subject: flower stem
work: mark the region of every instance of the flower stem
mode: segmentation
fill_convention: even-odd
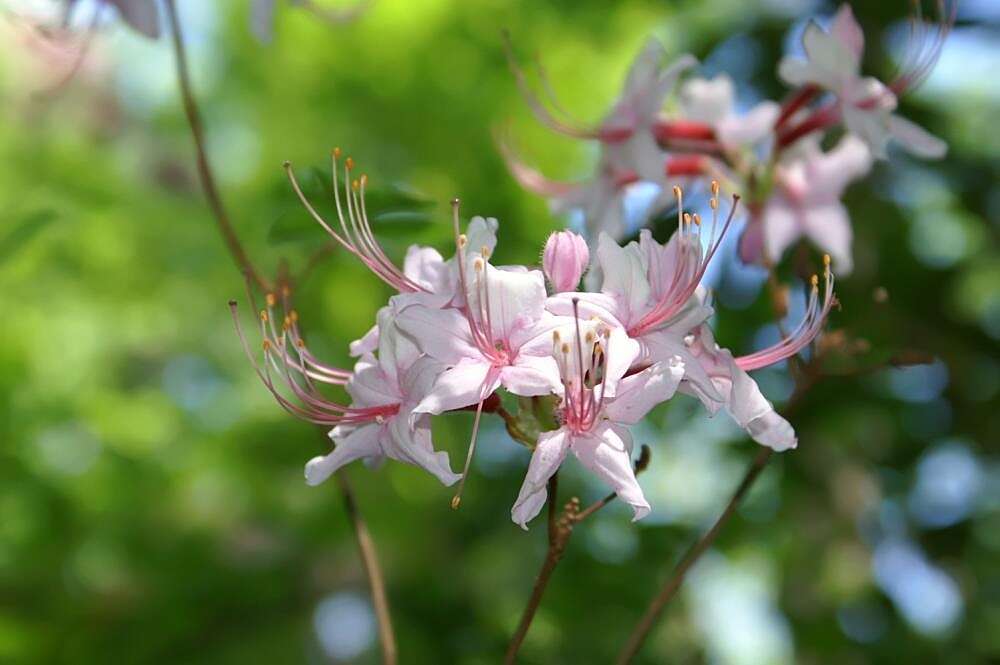
[[[379,637],[384,665],[395,665],[397,661],[397,648],[383,574],[377,556],[374,544],[365,522],[358,509],[354,495],[344,472],[340,470],[334,475],[343,499],[345,510],[353,528],[360,555],[368,578],[370,592],[378,624]]]
[[[189,73],[183,37],[174,0],[165,0],[166,13],[171,27],[172,40],[175,59],[178,83],[185,113],[195,145],[197,170],[204,193],[224,241],[237,267],[262,291],[271,291],[270,285],[257,271],[237,236],[221,198],[207,156],[202,120],[193,93]]]
[[[713,543],[742,500],[771,458],[773,451],[769,448],[762,448],[757,454],[723,512],[712,526],[687,552],[674,569],[673,573],[651,602],[639,623],[633,631],[615,662],[619,665],[629,664],[637,654],[663,610],[679,589],[691,567]]]
[[[574,526],[605,506],[617,497],[617,493],[612,493],[581,510],[579,499],[574,497],[564,507],[562,514],[558,513],[557,502],[558,478],[556,473],[548,481],[548,550],[517,629],[509,644],[504,660],[505,665],[512,665],[525,638],[553,573],[564,553]],[[651,458],[650,448],[643,444],[639,457],[634,464],[634,470],[637,475],[646,469]]]
[[[194,141],[198,174],[207,200],[224,241],[238,268],[262,291],[270,292],[272,287],[256,268],[240,242],[219,194],[215,179],[208,160],[201,117],[192,91],[182,33],[174,0],[165,0],[166,11],[171,28],[178,82],[185,113]],[[356,541],[369,584],[372,601],[378,622],[383,665],[396,665],[398,659],[397,648],[382,571],[370,533],[357,505],[356,499],[345,475],[339,471],[335,476]]]
[[[561,517],[559,515],[557,505],[558,475],[554,473],[548,482],[548,550],[523,613],[519,624],[510,642],[504,658],[504,665],[512,665],[525,638],[553,573],[564,553],[575,522],[573,518],[579,510],[579,501],[574,498],[566,506]]]

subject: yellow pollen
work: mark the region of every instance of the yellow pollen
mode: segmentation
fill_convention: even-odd
[[[709,204],[711,209],[713,210],[717,210],[718,206],[718,200],[715,198],[711,198]]]
[[[266,296],[266,303],[268,307],[274,307],[276,303],[276,296],[272,293],[268,293]]]
[[[270,319],[266,310],[262,310],[261,309],[260,314],[261,321],[266,322]]]
[[[675,185],[673,188],[674,197],[679,199],[682,195],[682,190],[680,186]]]
[[[563,343],[561,347],[561,352],[564,354],[569,354],[570,349],[569,344],[565,343]]]
[[[289,315],[291,319],[292,322],[294,323],[298,321],[298,315],[296,310],[291,310]]]
[[[695,224],[695,225],[700,226],[701,224],[701,219],[699,214],[695,213],[693,216],[693,220]]]
[[[476,258],[474,262],[474,270],[480,272],[484,270],[485,262],[480,258]]]
[[[692,216],[688,213],[684,213],[683,216],[683,220],[685,224],[689,224],[690,225],[692,221]]]
[[[296,340],[296,346],[299,348],[305,348],[305,343],[303,339],[300,338]]]
[[[717,197],[720,191],[720,186],[717,180],[711,180],[711,190],[713,197]]]
[[[271,348],[271,344],[270,340],[266,339],[264,341],[263,339],[262,347],[265,352],[269,351]]]
[[[831,258],[829,254],[824,254],[823,259],[824,266],[828,269],[830,267],[831,263]]]
[[[341,148],[339,147],[335,147],[332,152],[332,154],[335,159],[339,159],[342,153]]]
[[[460,248],[464,248],[466,245],[468,240],[466,235],[464,234],[460,234],[458,238],[458,244]]]
[[[461,501],[461,497],[457,495],[453,496],[453,497],[451,501],[451,508],[455,510],[459,508]]]
[[[345,161],[345,166],[348,170],[352,170],[354,167],[354,162],[353,158],[349,157],[347,157]]]
[[[290,316],[286,315],[284,318],[283,322],[283,326],[284,326],[286,330],[291,326],[291,320]]]
[[[485,259],[489,259],[490,255],[490,249],[486,246],[482,246],[480,252],[483,258]]]
[[[362,174],[360,181],[362,187],[367,185],[368,178],[366,174]]]
[[[557,343],[560,341],[560,334],[558,330],[554,330],[553,333],[553,341]]]
[[[353,190],[357,191],[359,189],[360,185],[358,180],[354,179],[351,184]]]
[[[814,274],[811,278],[811,283],[813,288],[817,288],[819,280],[818,275]]]

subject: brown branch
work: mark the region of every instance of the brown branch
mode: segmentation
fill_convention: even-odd
[[[650,603],[639,623],[631,634],[616,661],[616,665],[624,665],[630,662],[637,654],[652,628],[662,613],[665,607],[676,594],[690,569],[711,546],[718,536],[773,455],[773,449],[762,447],[751,463],[744,476],[723,511],[712,526],[698,541],[694,543],[675,567],[670,577]],[[798,410],[807,392],[819,379],[812,370],[814,364],[821,360],[817,358],[812,363],[806,364],[797,380],[797,384],[783,411],[784,417],[789,417]]]
[[[526,636],[553,573],[564,553],[575,522],[574,517],[579,510],[579,500],[575,497],[566,504],[561,517],[558,513],[557,502],[558,476],[554,473],[548,482],[548,550],[517,629],[512,637],[504,658],[504,665],[510,665],[514,663],[518,652]]]
[[[714,542],[725,525],[732,516],[741,501],[770,459],[774,452],[769,448],[762,448],[752,462],[743,479],[722,513],[710,529],[688,551],[677,565],[670,578],[653,599],[639,623],[633,631],[615,662],[619,665],[624,665],[632,661],[640,649],[645,639],[665,607],[677,592],[691,567]]]
[[[235,263],[252,281],[261,291],[271,291],[270,285],[257,271],[237,236],[221,198],[207,156],[202,120],[193,94],[183,37],[174,0],[165,0],[166,12],[171,28],[178,83],[185,113],[195,145],[197,170],[204,193],[225,243]]]
[[[382,660],[385,665],[395,665],[398,659],[397,648],[383,574],[377,556],[374,544],[365,522],[358,509],[354,495],[344,472],[341,470],[334,474],[344,502],[345,511],[352,525],[362,562],[366,572],[373,604],[378,623],[379,638],[382,652]]]
[[[171,27],[178,81],[185,113],[194,141],[198,174],[207,200],[225,243],[237,266],[252,283],[265,292],[273,291],[271,285],[260,274],[244,249],[234,229],[220,196],[207,156],[202,122],[192,90],[181,29],[174,0],[165,0],[166,11]],[[368,581],[373,605],[377,617],[383,664],[396,665],[398,658],[396,644],[382,570],[378,561],[375,546],[346,477],[341,471],[335,474],[337,486],[342,496],[347,516],[351,524]],[[282,266],[280,280],[286,283],[289,278],[287,266]]]
[[[555,473],[550,479],[548,485],[548,550],[517,629],[511,639],[504,660],[505,665],[512,665],[526,636],[553,573],[564,553],[574,527],[587,517],[598,511],[617,497],[617,493],[613,493],[595,502],[585,509],[581,511],[579,499],[574,497],[565,505],[562,514],[558,514],[557,501],[558,477]],[[651,457],[649,446],[643,445],[639,457],[634,466],[637,475],[647,468]]]

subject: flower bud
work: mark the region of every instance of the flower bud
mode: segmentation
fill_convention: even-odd
[[[582,236],[570,231],[559,231],[551,234],[546,243],[543,253],[542,262],[544,272],[553,288],[557,292],[574,291],[587,268],[589,261],[589,250],[586,242]]]

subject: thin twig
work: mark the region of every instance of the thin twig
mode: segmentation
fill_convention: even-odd
[[[260,274],[244,249],[232,225],[220,196],[206,153],[203,127],[191,86],[182,34],[174,0],[164,0],[171,28],[179,87],[185,112],[195,145],[197,169],[205,195],[223,238],[237,266],[257,287],[266,292],[272,291],[271,285]],[[396,665],[398,658],[396,644],[382,570],[379,564],[374,544],[346,477],[341,471],[334,475],[344,502],[345,511],[352,526],[368,581],[373,604],[378,622],[379,635],[384,665]],[[287,266],[281,266],[282,280],[288,280]]]
[[[207,157],[202,120],[192,90],[182,32],[174,0],[165,0],[166,11],[171,29],[176,65],[177,77],[185,114],[193,137],[196,151],[196,163],[200,181],[210,208],[229,251],[240,270],[247,274],[256,286],[264,291],[271,291],[270,285],[255,268],[237,236],[221,198]]]
[[[383,575],[377,556],[374,544],[365,522],[358,509],[354,495],[344,472],[340,470],[335,475],[336,482],[342,495],[346,513],[352,525],[362,562],[366,572],[373,604],[378,623],[379,636],[382,653],[382,660],[385,665],[395,665],[398,659],[397,648]]]
[[[548,482],[548,550],[517,629],[511,639],[504,660],[505,665],[512,665],[526,636],[553,573],[564,553],[574,527],[586,518],[601,509],[617,497],[617,493],[612,493],[581,511],[579,499],[574,497],[565,505],[561,516],[558,511],[557,491],[558,487],[558,477],[555,473]],[[649,446],[643,445],[638,459],[633,466],[637,475],[647,468],[651,457]]]
[[[722,513],[710,529],[688,551],[675,568],[670,578],[653,599],[639,623],[636,627],[616,660],[617,665],[624,665],[630,662],[638,652],[651,629],[667,604],[677,592],[691,567],[713,543],[773,454],[771,448],[762,448],[752,462],[743,479]]]
[[[557,506],[558,475],[554,473],[548,482],[548,550],[517,628],[510,642],[504,658],[504,665],[512,665],[525,638],[553,573],[564,553],[575,522],[573,517],[579,510],[579,500],[575,497],[568,502],[560,517]]]

